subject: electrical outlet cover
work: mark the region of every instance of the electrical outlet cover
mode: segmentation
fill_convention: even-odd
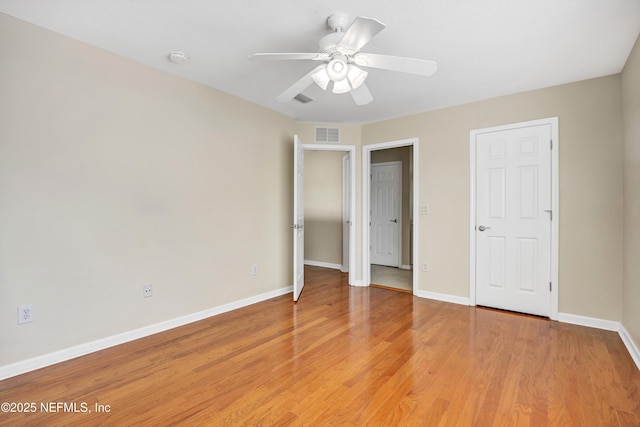
[[[150,284],[143,286],[143,297],[145,298],[152,297],[153,293],[152,285]]]
[[[29,304],[30,305],[23,305],[18,307],[18,324],[22,324],[32,322],[33,320],[33,305]]]

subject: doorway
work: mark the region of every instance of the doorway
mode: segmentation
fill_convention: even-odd
[[[363,226],[362,230],[363,276],[363,284],[367,286],[373,284],[408,291],[415,295],[417,291],[417,273],[413,267],[418,256],[417,234],[418,226],[417,194],[418,174],[418,138],[413,138],[363,146]],[[385,190],[372,192],[378,185],[374,182],[374,172],[382,171],[381,175],[375,177],[377,181],[389,179],[389,170],[384,166],[394,162],[401,162],[403,172],[400,177],[402,198],[405,202],[400,205],[390,216],[382,218],[381,211],[375,204],[381,200],[386,203],[390,203],[389,193],[385,194]],[[389,254],[394,247],[396,260],[392,263],[381,261],[371,252],[379,250],[380,241],[391,246],[384,250]],[[393,239],[394,227],[397,234],[397,240]],[[376,164],[382,165],[383,169],[377,169]],[[373,228],[374,222],[379,223]]]
[[[470,218],[470,303],[557,319],[558,277],[558,146],[557,117],[471,131]]]
[[[355,214],[355,182],[355,145],[307,144],[300,144],[303,152],[301,157],[305,157],[304,153],[316,152],[321,153],[336,152],[338,157],[332,156],[336,161],[337,173],[341,178],[341,194],[338,204],[342,206],[331,213],[331,222],[337,224],[325,224],[322,219],[317,221],[313,218],[305,218],[305,229],[307,236],[311,237],[318,232],[322,233],[322,227],[329,226],[333,231],[337,227],[341,242],[337,242],[339,252],[342,248],[342,257],[334,263],[315,263],[307,258],[304,252],[300,255],[306,264],[339,269],[344,272],[348,273],[348,283],[354,286],[356,269],[355,265],[355,228],[354,224]],[[303,201],[303,206],[293,207],[304,212],[305,197],[303,193],[298,199]],[[310,180],[300,177],[301,182]],[[303,165],[304,173],[309,173]],[[313,228],[315,222],[318,227]],[[321,175],[318,179],[323,179]],[[334,181],[336,177],[331,177]],[[337,243],[333,242],[333,247]]]

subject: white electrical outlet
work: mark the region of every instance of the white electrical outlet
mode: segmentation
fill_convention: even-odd
[[[23,305],[18,307],[18,324],[22,324],[32,322],[33,320],[33,305],[29,304],[30,305]]]
[[[251,268],[251,275],[255,276],[258,275],[258,264],[253,264]]]
[[[430,270],[430,264],[427,262],[423,262],[422,267],[422,271],[426,272]]]
[[[143,286],[143,294],[144,298],[152,297],[153,293],[152,285],[150,284],[148,284]]]

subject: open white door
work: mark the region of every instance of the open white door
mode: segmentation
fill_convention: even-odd
[[[293,254],[293,281],[293,300],[297,302],[304,286],[304,147],[299,137],[295,134],[294,139],[294,191],[293,197],[294,203],[294,209],[293,213],[294,221],[293,227],[294,231]]]

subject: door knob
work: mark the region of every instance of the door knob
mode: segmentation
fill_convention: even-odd
[[[487,227],[483,225],[479,225],[481,226],[478,226],[478,230],[482,232],[486,230],[492,229],[490,228],[492,227]]]
[[[389,221],[392,222],[396,223],[399,221],[396,219],[391,220]]]

